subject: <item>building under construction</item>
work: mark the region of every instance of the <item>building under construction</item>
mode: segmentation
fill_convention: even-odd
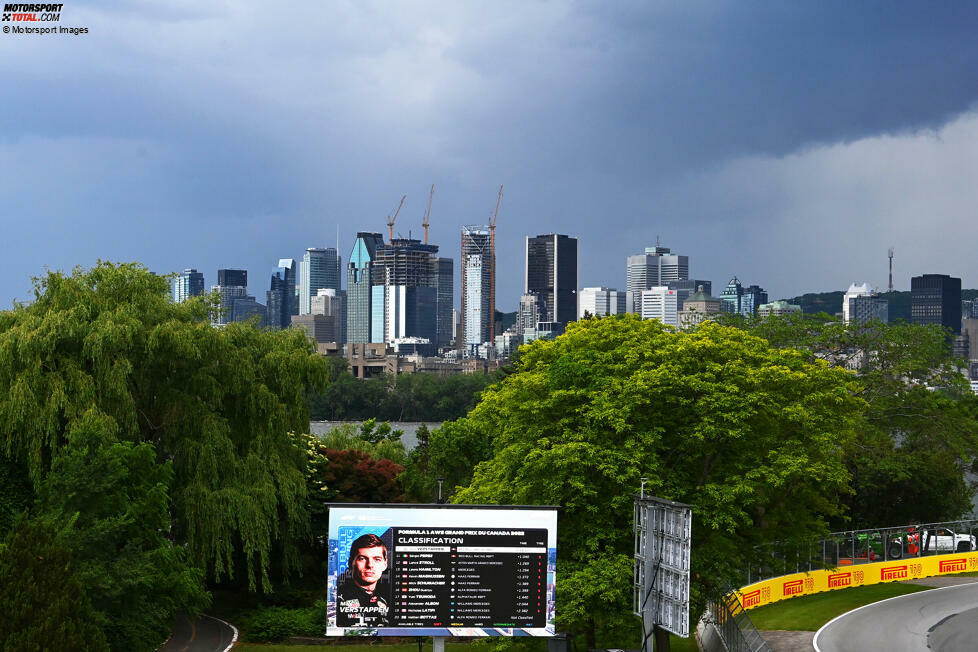
[[[435,347],[447,345],[451,340],[453,283],[453,261],[448,258],[437,257],[439,246],[423,243],[418,239],[394,238],[388,243],[379,244],[376,248],[371,269],[372,311],[371,341],[380,342],[407,336],[428,338]]]

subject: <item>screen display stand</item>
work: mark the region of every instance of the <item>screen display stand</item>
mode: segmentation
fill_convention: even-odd
[[[433,639],[433,652],[444,652],[445,648],[445,637],[434,636]]]

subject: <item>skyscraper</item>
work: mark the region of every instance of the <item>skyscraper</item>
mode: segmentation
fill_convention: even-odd
[[[766,291],[755,283],[750,286],[743,289],[743,293],[741,298],[740,313],[746,316],[756,316],[759,306],[768,303],[768,295]]]
[[[203,295],[204,291],[204,275],[195,269],[186,269],[171,281],[171,297],[174,302],[179,303],[184,301],[191,297]]]
[[[766,291],[756,284],[745,288],[735,275],[720,294],[722,312],[740,314],[746,316],[756,316],[759,306],[768,303],[768,295]]]
[[[270,328],[288,328],[291,324],[291,316],[298,313],[298,308],[296,294],[296,261],[292,259],[280,259],[277,267],[273,268],[271,276],[270,287],[266,294],[267,298],[267,323]]]
[[[915,324],[939,324],[957,334],[961,333],[961,279],[942,274],[927,274],[911,278],[911,322]]]
[[[577,287],[578,239],[571,237],[552,233],[526,238],[525,293],[536,293],[546,313],[545,319],[541,314],[540,321],[558,322],[565,325],[577,319]]]
[[[644,253],[627,257],[626,284],[628,311],[637,314],[641,312],[640,293],[655,286],[668,286],[671,281],[689,280],[689,263],[688,256],[671,254],[671,249],[657,245],[653,247],[647,247]]]
[[[492,319],[490,302],[494,272],[494,258],[491,246],[491,235],[489,225],[482,226],[463,226],[461,233],[461,258],[462,290],[461,294],[462,320],[462,349],[467,356],[476,355],[480,344],[489,341]]]
[[[436,322],[437,346],[441,347],[450,345],[454,338],[454,324],[453,320],[454,306],[454,262],[451,257],[431,257],[432,275],[436,292]]]
[[[335,248],[308,248],[305,253],[299,265],[299,274],[298,285],[300,289],[299,296],[299,314],[311,314],[311,298],[316,296],[318,289],[330,289],[339,290],[341,286],[341,258]]]
[[[721,306],[722,312],[736,314],[741,314],[741,299],[743,295],[743,287],[738,278],[734,276],[720,294]]]
[[[212,324],[223,325],[233,321],[232,309],[234,299],[247,297],[247,271],[239,269],[217,269],[218,284],[212,287],[212,291],[217,291],[220,296],[220,306],[216,313],[212,315]]]
[[[451,258],[437,258],[438,246],[409,238],[395,238],[389,243],[381,243],[376,248],[371,270],[371,340],[375,342],[388,342],[405,337],[419,337],[429,340],[431,347],[439,346],[438,315],[444,319],[447,308],[438,301],[450,301],[452,265]]]
[[[347,343],[371,343],[372,301],[371,294],[372,280],[372,268],[377,248],[383,244],[382,234],[371,232],[358,232],[356,241],[350,255],[347,272]]]

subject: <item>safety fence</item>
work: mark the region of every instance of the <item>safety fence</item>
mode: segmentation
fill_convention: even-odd
[[[759,550],[767,561],[763,565],[749,568],[745,578],[747,585],[762,580],[794,573],[807,572],[880,562],[975,551],[978,532],[978,520],[960,520],[957,521],[920,524],[835,532],[825,538],[807,545],[772,544]]]
[[[722,641],[722,648],[727,652],[770,652],[771,648],[762,637],[744,609],[735,593],[731,591],[722,599],[709,602],[703,620],[707,626],[712,626],[715,633]],[[704,649],[718,649],[717,646],[711,646],[705,641],[701,641],[704,645]]]
[[[749,570],[747,584],[739,589],[728,591],[724,598],[709,602],[703,621],[721,641],[721,648],[731,652],[769,652],[770,648],[760,635],[747,614],[747,610],[793,597],[884,582],[901,581],[966,572],[978,572],[978,520],[955,521],[837,532],[809,545],[797,546],[774,544],[760,551],[768,560],[766,564]]]

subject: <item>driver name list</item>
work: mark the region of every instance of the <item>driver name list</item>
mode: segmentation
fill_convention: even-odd
[[[548,542],[546,529],[498,529],[394,528],[391,627],[503,627],[546,628]]]

